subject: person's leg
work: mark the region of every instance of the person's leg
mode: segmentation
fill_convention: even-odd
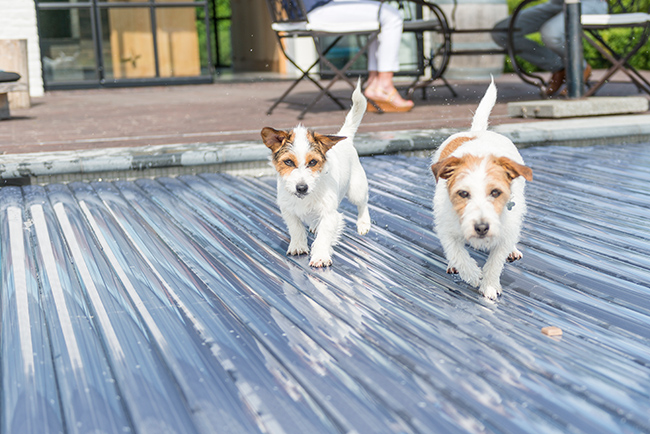
[[[404,100],[395,89],[392,79],[395,71],[399,70],[399,52],[402,30],[402,19],[399,11],[392,6],[371,0],[336,0],[332,2],[317,8],[308,14],[308,18],[311,23],[342,22],[360,22],[380,20],[381,31],[377,39],[368,48],[368,64],[369,76],[364,93],[368,98],[385,101],[390,99],[391,103],[397,107],[412,107],[412,101]],[[381,14],[379,9],[381,5]]]
[[[412,101],[403,99],[397,91],[393,82],[394,72],[399,70],[399,52],[401,40],[403,20],[398,10],[387,4],[383,4],[379,15],[381,30],[376,42],[370,47],[368,67],[369,71],[369,79],[364,93],[369,99],[384,101],[390,101],[396,108],[410,108],[414,105]]]
[[[539,31],[541,36],[542,41],[546,47],[554,52],[562,59],[563,63],[562,69],[564,66],[564,60],[566,56],[566,51],[565,14],[562,12],[553,17],[543,24]]]
[[[566,57],[566,52],[565,15],[561,12],[546,21],[539,29],[544,45],[554,52],[563,59]],[[599,0],[585,0],[581,2],[581,14],[606,14],[608,6],[606,2]]]
[[[383,5],[379,14],[381,3],[371,0],[335,0],[314,9],[308,15],[309,22],[313,24],[344,23],[376,23],[379,16],[381,32],[376,40],[368,48],[368,69],[372,71],[395,71],[399,69],[398,55],[399,49],[399,41],[396,47],[392,46],[390,39],[400,39],[402,28],[402,20],[398,11],[390,5]],[[377,56],[381,54],[383,58],[379,60]]]
[[[566,44],[565,21],[565,14],[562,12],[547,21],[540,29],[541,38],[544,44],[561,58],[564,64],[566,57]],[[586,0],[581,3],[581,14],[594,14],[607,13],[608,7],[606,2],[599,0]],[[557,92],[566,80],[565,66],[559,70],[554,72],[544,92],[548,95],[552,95]],[[591,73],[591,68],[586,62],[583,62],[584,74],[584,80],[587,81]]]
[[[375,71],[368,71],[368,77],[366,83],[366,87],[374,84],[378,77],[378,71],[374,70]]]
[[[539,31],[547,21],[563,11],[563,5],[562,1],[552,0],[551,1],[525,9],[519,15],[515,24],[517,30],[513,35],[515,52],[523,59],[531,63],[544,70],[554,72],[564,68],[563,58],[549,48],[541,45],[527,38],[526,35]],[[500,31],[492,33],[493,40],[500,46],[504,48],[507,46],[507,32],[503,31],[509,28],[510,16],[495,25],[494,29]],[[561,33],[564,34],[563,28]]]

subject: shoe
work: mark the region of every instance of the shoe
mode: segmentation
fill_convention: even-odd
[[[566,80],[566,72],[564,68],[560,70],[553,73],[546,88],[542,90],[543,94],[548,97],[553,95],[558,92],[558,91],[565,82]]]
[[[13,72],[9,72],[3,71],[0,70],[0,82],[12,82],[17,81],[22,77],[18,74]]]
[[[587,64],[583,72],[583,83],[589,87],[588,82],[592,72],[592,67],[588,64]],[[565,98],[568,94],[568,89],[564,88],[560,94],[561,96],[565,96]]]
[[[398,90],[394,89],[385,99],[368,98],[367,110],[370,112],[385,113],[391,113],[406,112],[410,111],[413,107],[413,105],[405,106],[401,106],[395,105],[394,101],[398,95]]]
[[[592,67],[588,64],[587,64],[583,72],[583,74],[584,84],[587,85],[592,72]]]

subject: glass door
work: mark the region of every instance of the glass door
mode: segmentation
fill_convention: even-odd
[[[114,86],[211,82],[213,70],[209,38],[205,30],[209,28],[208,1],[178,0],[42,0],[37,2],[37,8],[45,88],[50,89]]]

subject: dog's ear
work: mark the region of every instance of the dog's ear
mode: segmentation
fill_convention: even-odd
[[[283,142],[288,137],[289,133],[285,131],[276,130],[270,127],[266,127],[261,130],[261,134],[264,144],[274,153],[281,147]]]
[[[454,157],[452,156],[439,161],[431,166],[431,169],[436,180],[437,183],[440,178],[445,179],[450,178],[454,172],[460,165],[462,163],[460,158]]]
[[[327,135],[323,135],[318,133],[313,133],[314,140],[321,144],[323,147],[323,151],[326,152],[328,151],[335,145],[339,142],[347,138],[343,136]]]
[[[496,159],[496,163],[503,167],[509,179],[512,180],[519,176],[523,176],[527,181],[533,181],[533,174],[532,169],[524,165],[517,163],[510,159],[506,157],[500,157]]]

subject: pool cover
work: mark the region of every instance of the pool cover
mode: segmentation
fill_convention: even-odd
[[[453,433],[460,432],[521,433],[649,433],[650,427],[650,144],[574,148],[538,147],[521,151],[536,177],[527,187],[529,210],[522,233],[523,260],[506,266],[502,278],[504,293],[495,304],[484,300],[475,290],[447,273],[441,246],[432,229],[431,203],[434,184],[427,159],[390,155],[362,159],[371,186],[370,209],[374,227],[364,238],[355,233],[353,207],[344,201],[346,228],[330,269],[310,269],[307,257],[286,257],[287,233],[275,203],[275,178],[243,178],[214,174],[161,179],[4,188],[0,190],[1,268],[1,433],[259,433]],[[540,333],[545,326],[558,326],[564,333],[558,338]]]

